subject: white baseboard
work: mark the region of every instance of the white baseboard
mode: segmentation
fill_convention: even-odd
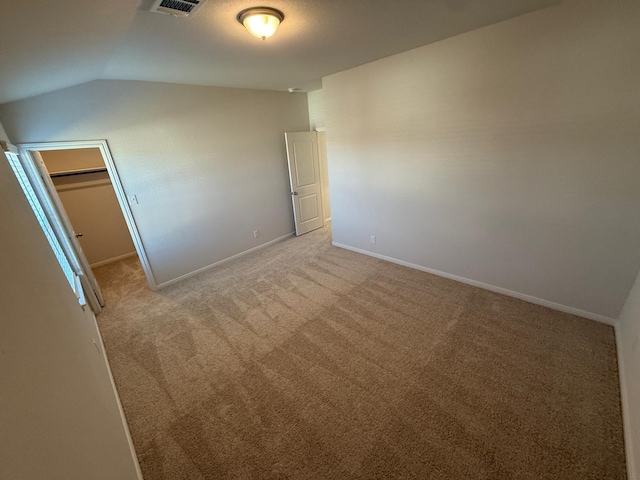
[[[128,253],[115,257],[91,264],[90,265],[91,268],[93,268],[101,266],[131,257],[137,255],[137,254],[136,250],[132,252]]]
[[[94,314],[93,318],[95,331],[96,329],[99,344],[98,346],[106,366],[112,389],[115,396],[120,416],[122,420],[123,426],[129,447],[133,460],[138,480],[143,480],[143,477],[141,469],[126,418],[112,373],[100,330]]]
[[[156,289],[160,289],[181,281],[228,262],[249,254],[262,249],[291,237],[295,236],[295,231],[282,236],[270,241],[224,259],[191,272],[178,277],[156,285]]]
[[[331,242],[334,246],[373,257],[442,277],[481,288],[487,290],[553,309],[610,325],[615,325],[615,320],[606,316],[581,310],[576,308],[553,302],[503,288],[440,271],[394,258],[336,242]]]
[[[640,473],[636,469],[635,460],[633,456],[633,442],[631,433],[632,429],[631,420],[631,405],[629,400],[626,377],[625,367],[622,352],[620,334],[616,326],[615,332],[617,351],[618,367],[623,423],[624,439],[626,456],[627,472],[627,476],[628,480],[640,480]]]

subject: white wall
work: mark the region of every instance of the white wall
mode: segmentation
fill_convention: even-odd
[[[284,137],[284,131],[309,131],[306,96],[280,92],[191,86],[131,81],[103,80],[0,106],[0,119],[14,142],[62,141],[66,140],[107,139],[126,194],[137,196],[139,204],[131,207],[157,283],[163,283],[294,231]],[[260,238],[254,239],[253,230],[261,230]]]
[[[136,463],[130,449],[93,314],[81,309],[28,205],[3,154],[0,159],[0,262],[2,269],[0,296],[0,467],[0,479],[34,480],[137,479]]]
[[[640,480],[640,273],[624,306],[616,327],[616,335],[617,341],[624,417],[625,421],[625,435],[629,474],[629,480]]]
[[[311,130],[325,127],[325,121],[324,102],[322,89],[312,91],[307,93],[309,118],[310,126]]]
[[[640,54],[640,2],[566,1],[562,4],[323,78],[334,241],[350,246],[551,302],[599,316],[617,318],[640,266],[640,134]],[[367,243],[371,234],[377,235],[376,245]]]
[[[1,123],[0,124],[0,141],[2,141],[6,143],[10,143],[8,137],[5,130]]]

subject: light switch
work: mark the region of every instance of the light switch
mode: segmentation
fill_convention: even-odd
[[[127,196],[129,204],[130,205],[136,205],[138,204],[138,200],[136,195],[129,195],[131,196]]]

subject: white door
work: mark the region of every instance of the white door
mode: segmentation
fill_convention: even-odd
[[[292,199],[295,221],[296,235],[300,235],[324,226],[324,218],[322,204],[322,188],[321,183],[316,132],[298,132],[296,133],[285,133]]]
[[[26,154],[23,165],[27,174],[31,179],[35,192],[38,197],[71,266],[80,281],[87,302],[95,313],[99,313],[104,305],[102,294],[87,260],[78,241],[53,184],[42,158],[38,152],[31,152],[23,150]]]

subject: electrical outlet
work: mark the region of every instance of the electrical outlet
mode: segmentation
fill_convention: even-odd
[[[375,244],[376,242],[376,237],[375,235],[371,235],[370,238],[370,242],[371,244]]]
[[[260,235],[260,231],[258,230],[254,230],[253,232],[254,238],[258,238]]]

